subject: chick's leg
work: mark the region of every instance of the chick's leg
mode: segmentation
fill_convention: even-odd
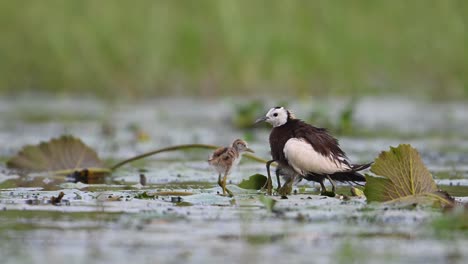
[[[227,193],[229,197],[233,197],[234,196],[232,192],[228,189],[227,190],[226,185],[228,173],[225,173],[225,174],[222,180],[223,195],[227,195],[225,194]]]
[[[218,176],[218,185],[222,188],[223,192],[224,195],[224,190],[223,185],[222,176],[220,173]]]

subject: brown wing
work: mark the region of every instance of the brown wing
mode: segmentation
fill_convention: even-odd
[[[340,148],[338,140],[328,133],[326,129],[322,128],[318,128],[310,125],[300,120],[297,120],[297,127],[294,131],[295,137],[300,138],[304,138],[307,142],[311,144],[314,150],[325,156],[331,156],[339,160],[344,163],[349,163],[345,160],[347,159],[345,152]]]
[[[216,149],[212,154],[209,160],[210,161],[218,158],[222,155],[228,151],[228,147],[221,147],[217,149]]]

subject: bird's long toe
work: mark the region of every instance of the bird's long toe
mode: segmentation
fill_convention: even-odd
[[[228,198],[229,197],[233,197],[234,195],[230,190],[226,188],[225,190],[226,190]]]

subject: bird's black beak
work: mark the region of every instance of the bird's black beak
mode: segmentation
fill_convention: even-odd
[[[257,124],[265,121],[269,118],[265,116],[264,117],[258,118],[255,122],[254,124],[256,125]]]

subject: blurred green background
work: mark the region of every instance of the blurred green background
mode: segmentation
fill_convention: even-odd
[[[32,92],[62,95],[87,95],[103,97],[138,98],[153,96],[194,96],[255,95],[271,93],[273,97],[288,95],[349,96],[398,94],[435,99],[459,99],[468,97],[468,0],[435,0],[391,1],[367,0],[345,1],[307,1],[253,0],[225,1],[215,0],[181,1],[53,0],[43,1],[31,0],[5,1],[0,1],[0,95],[13,95]]]

